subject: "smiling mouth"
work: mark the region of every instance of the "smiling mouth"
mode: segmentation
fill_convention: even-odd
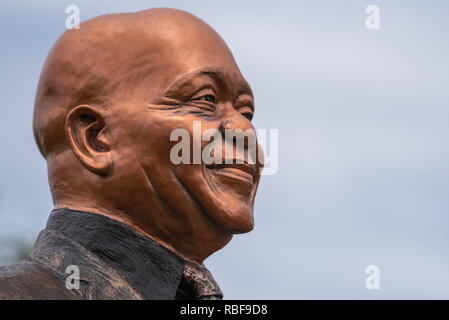
[[[256,171],[256,166],[251,164],[246,163],[240,164],[233,163],[231,164],[216,164],[206,165],[207,168],[214,171],[216,173],[224,175],[241,180],[250,181],[248,182],[253,183],[254,176]]]

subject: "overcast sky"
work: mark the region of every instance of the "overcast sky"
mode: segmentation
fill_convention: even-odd
[[[82,21],[104,13],[129,12],[155,7],[172,7],[186,10],[202,18],[220,33],[231,49],[244,75],[253,88],[256,100],[255,127],[279,130],[279,168],[276,175],[262,177],[256,202],[256,225],[253,232],[235,237],[229,245],[209,258],[205,263],[217,279],[227,299],[333,299],[449,298],[449,10],[448,1],[337,1],[333,0],[285,1],[94,1],[35,1],[5,0],[0,3],[0,98],[0,256],[8,250],[5,238],[13,236],[25,237],[31,243],[44,226],[52,205],[47,179],[45,162],[34,143],[31,125],[34,97],[40,71],[49,49],[65,28],[66,5],[79,5]],[[365,27],[366,7],[372,3],[380,7],[380,30],[369,30]],[[380,290],[366,290],[366,265],[377,265],[380,269]]]

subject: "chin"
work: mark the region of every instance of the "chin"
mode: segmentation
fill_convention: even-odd
[[[248,232],[254,229],[253,201],[255,192],[255,186],[252,177],[248,176],[245,172],[241,173],[240,170],[231,170],[203,169],[203,180],[208,187],[203,189],[206,191],[207,197],[208,209],[205,208],[210,218],[222,227],[235,234]]]
[[[233,228],[230,230],[232,230],[234,234],[248,233],[254,229],[254,220],[252,212],[246,216],[250,216],[248,217],[244,217],[241,219],[232,223]]]
[[[210,218],[223,228],[234,234],[238,234],[250,232],[254,227],[254,219],[253,210],[245,203],[240,203],[240,206],[235,203],[231,206],[224,201],[220,201],[221,205],[214,210],[208,212]]]
[[[229,234],[236,234],[245,233],[253,230],[254,226],[253,204],[257,185],[257,180],[250,179],[246,173],[235,170],[224,170],[221,168],[216,168],[210,169],[205,166],[188,167],[194,170],[182,170],[183,168],[177,168],[176,175],[201,209],[201,214],[205,215],[218,226]]]

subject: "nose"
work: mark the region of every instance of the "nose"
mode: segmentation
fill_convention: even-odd
[[[247,149],[255,146],[257,139],[255,130],[251,122],[246,118],[239,112],[233,108],[225,114],[225,119],[221,122],[219,130],[225,140],[231,142],[236,143],[236,139],[242,138],[244,143],[243,144],[244,148]]]
[[[258,160],[257,152],[258,148],[256,132],[251,122],[247,119],[239,112],[233,108],[225,114],[220,126],[220,130],[222,137],[223,137],[226,163],[230,159],[234,159],[238,163],[258,164]]]

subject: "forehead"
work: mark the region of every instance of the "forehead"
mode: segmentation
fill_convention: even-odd
[[[147,79],[153,82],[151,86],[155,85],[154,81],[158,81],[157,86],[163,91],[168,90],[168,88],[175,89],[192,82],[207,78],[234,90],[247,92],[252,95],[248,84],[241,73],[230,50],[220,36],[213,30],[209,27],[196,26],[192,26],[180,34],[177,28],[162,32],[163,38],[157,41],[152,41],[149,45],[151,52],[155,53],[148,56],[155,63],[151,63],[153,68]]]
[[[76,34],[79,44],[83,59],[89,62],[76,65],[89,65],[89,71],[82,74],[109,80],[118,84],[112,94],[121,96],[141,92],[145,95],[157,95],[182,77],[191,75],[199,71],[220,70],[213,75],[219,75],[223,82],[236,88],[248,87],[237,65],[231,52],[222,38],[206,23],[192,15],[182,12],[170,10],[153,10],[146,12],[106,17],[96,22],[90,22],[82,27],[83,37]],[[100,34],[98,28],[102,30],[106,27],[111,31],[98,37],[94,36]],[[88,44],[88,50],[81,50],[82,44]],[[113,69],[113,78],[110,74]]]

